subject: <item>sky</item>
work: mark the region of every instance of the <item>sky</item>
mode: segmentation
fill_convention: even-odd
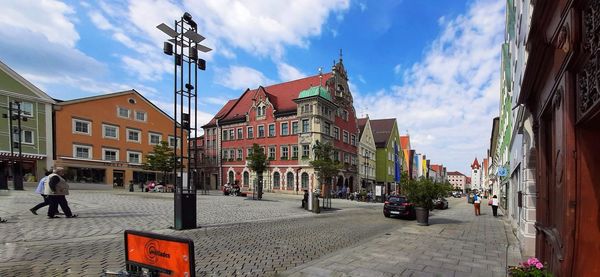
[[[412,148],[425,155],[432,163],[445,165],[449,171],[458,170],[470,176],[470,165],[476,156],[481,160],[489,147],[492,119],[499,114],[500,81],[500,51],[504,36],[504,1],[492,0],[382,0],[378,1],[356,0],[185,0],[69,1],[47,0],[0,0],[0,60],[54,98],[64,100],[134,89],[171,115],[173,111],[173,59],[163,54],[161,45],[168,37],[155,27],[163,22],[170,26],[187,10],[198,24],[198,30],[206,39],[201,43],[215,50],[199,56],[207,61],[207,70],[198,72],[198,125],[206,124],[227,100],[239,97],[246,89],[283,82],[317,74],[320,67],[328,73],[334,61],[339,59],[341,48],[345,67],[348,73],[357,116],[373,118],[396,118],[401,135],[410,134]]]

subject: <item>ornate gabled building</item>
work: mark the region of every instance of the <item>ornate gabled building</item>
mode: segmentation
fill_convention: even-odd
[[[482,190],[482,170],[481,166],[478,161],[476,157],[471,166],[471,189],[476,189],[480,191]]]
[[[368,117],[358,119],[358,125],[360,133],[359,138],[359,150],[358,155],[359,161],[359,165],[360,187],[368,191],[374,192],[375,188],[376,152],[376,148],[374,140],[369,117]]]
[[[309,162],[314,159],[313,147],[317,141],[333,143],[334,149],[334,158],[345,165],[334,182],[338,188],[347,187],[353,192],[358,181],[357,171],[358,129],[352,95],[349,88],[346,70],[340,57],[339,62],[334,65],[330,73],[321,74],[287,82],[245,91],[238,99],[228,101],[209,123],[203,126],[205,143],[204,153],[206,161],[212,161],[200,170],[210,179],[211,187],[219,187],[227,183],[237,183],[245,190],[250,190],[255,179],[255,173],[248,168],[246,159],[252,151],[252,146],[255,142],[262,147],[269,161],[268,169],[264,174],[264,189],[268,191],[296,192],[301,190],[315,188],[320,185],[316,174]]]

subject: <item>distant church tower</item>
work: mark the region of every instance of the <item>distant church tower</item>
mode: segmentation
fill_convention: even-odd
[[[481,167],[476,157],[475,159],[471,166],[471,189],[476,189],[480,191],[482,190],[482,174]]]

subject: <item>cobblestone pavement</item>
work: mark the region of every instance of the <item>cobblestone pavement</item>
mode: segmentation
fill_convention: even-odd
[[[357,245],[327,255],[317,260],[286,271],[282,275],[295,277],[302,276],[506,276],[506,265],[516,265],[521,259],[516,240],[510,228],[501,217],[494,218],[490,207],[482,205],[482,215],[475,218],[472,205],[466,203],[465,197],[460,199],[450,199],[450,209],[440,211],[436,209],[430,217],[430,226],[419,226],[413,221],[399,227],[383,236],[376,236]]]
[[[80,191],[75,191],[68,197],[71,208],[81,217],[72,219],[48,219],[43,215],[45,208],[39,211],[40,215],[36,216],[27,211],[42,198],[29,192],[13,192],[9,195],[0,197],[0,214],[9,218],[9,223],[0,225],[0,276],[98,276],[103,269],[119,270],[124,268],[123,229],[143,230],[191,238],[195,241],[196,267],[199,275],[271,275],[290,269],[324,255],[392,230],[411,221],[385,219],[381,214],[381,204],[360,203],[343,200],[334,200],[333,205],[337,210],[316,215],[298,208],[301,196],[267,194],[264,201],[253,201],[245,198],[216,195],[198,195],[198,223],[204,228],[184,231],[176,231],[166,228],[172,224],[173,199],[171,194]]]

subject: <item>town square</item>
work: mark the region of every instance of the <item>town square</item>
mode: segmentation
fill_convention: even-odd
[[[0,276],[600,276],[596,255],[600,252],[600,113],[600,0],[465,0],[461,1],[275,0],[251,1],[172,0],[82,1],[60,0],[0,0],[0,215]]]

